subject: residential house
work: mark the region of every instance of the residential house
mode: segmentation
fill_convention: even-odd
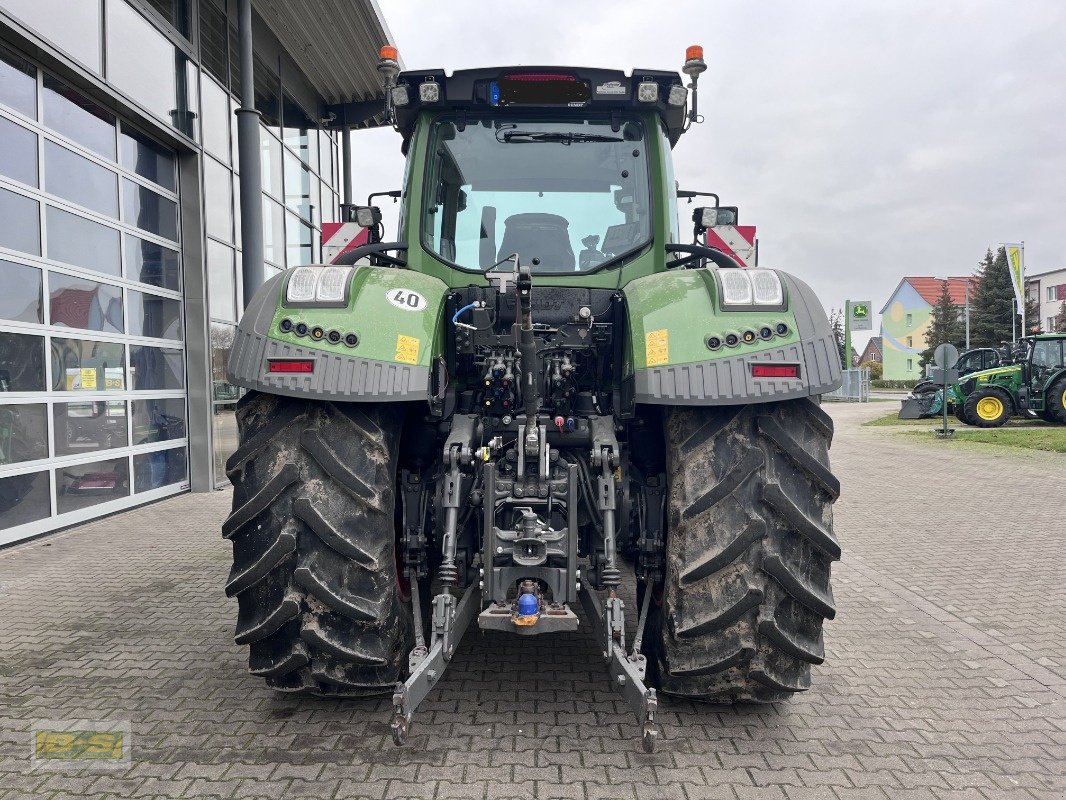
[[[1062,268],[1026,276],[1026,287],[1029,298],[1039,304],[1039,320],[1042,332],[1051,332],[1066,331],[1066,320],[1060,319],[1066,298],[1066,269]],[[1034,322],[1034,320],[1028,320],[1027,325]]]
[[[869,362],[883,363],[882,348],[882,336],[874,336],[868,342],[859,359],[860,363]]]
[[[888,380],[916,380],[923,377],[919,365],[921,353],[928,347],[926,335],[932,319],[932,310],[939,298],[945,280],[952,301],[961,308],[966,304],[966,287],[971,280],[969,276],[940,278],[919,276],[903,278],[881,310],[881,350],[883,369],[883,379]]]

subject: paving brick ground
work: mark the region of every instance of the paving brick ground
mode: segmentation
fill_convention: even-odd
[[[816,670],[812,690],[777,707],[719,708],[663,700],[660,713],[666,738],[656,755],[640,753],[630,714],[607,684],[594,644],[586,633],[561,637],[549,648],[542,640],[470,635],[445,679],[421,710],[410,747],[397,750],[388,735],[388,701],[337,702],[277,697],[244,673],[245,652],[230,640],[235,605],[222,595],[230,548],[218,535],[229,494],[184,496],[0,552],[0,800],[77,797],[346,798],[828,798],[1060,798],[1066,795],[1066,533],[1061,514],[1066,458],[1042,453],[988,451],[920,442],[857,424],[886,408],[871,407],[831,406],[839,430],[832,457],[845,489],[835,517],[846,556],[834,569],[839,617],[826,628],[827,663]],[[29,761],[30,725],[41,719],[129,720],[133,730],[132,762],[116,769],[33,770]]]

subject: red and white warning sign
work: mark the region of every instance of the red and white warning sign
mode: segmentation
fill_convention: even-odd
[[[322,222],[322,257],[324,262],[328,264],[334,263],[338,257],[366,243],[368,239],[368,230],[353,222]]]
[[[745,267],[757,267],[756,226],[724,225],[719,225],[706,229],[705,238],[707,246],[719,249],[732,256]]]

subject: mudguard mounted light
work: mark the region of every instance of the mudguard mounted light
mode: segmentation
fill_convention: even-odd
[[[288,278],[285,294],[285,301],[287,306],[340,306],[347,305],[347,291],[353,270],[351,267],[337,266],[316,267],[297,267]]]
[[[719,269],[714,272],[720,291],[720,303],[723,310],[760,309],[773,309],[784,310],[786,303],[783,284],[776,271],[765,269]]]

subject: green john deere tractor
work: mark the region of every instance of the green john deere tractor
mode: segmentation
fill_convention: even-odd
[[[236,642],[248,645],[250,671],[276,690],[334,696],[393,695],[393,739],[405,742],[414,711],[444,672],[469,625],[514,636],[551,635],[587,627],[599,638],[608,671],[637,715],[645,748],[655,745],[657,692],[716,702],[779,701],[809,687],[811,666],[824,660],[822,621],[835,615],[829,568],[842,552],[832,530],[832,505],[840,491],[827,459],[834,426],[818,398],[840,384],[840,364],[831,327],[813,290],[795,276],[773,269],[744,269],[725,252],[699,244],[698,236],[721,219],[718,206],[696,209],[692,242],[681,239],[671,150],[694,121],[702,51],[690,50],[685,65],[689,86],[673,71],[527,67],[399,72],[394,59],[382,59],[387,105],[407,158],[397,239],[382,242],[377,208],[352,208],[354,219],[370,228],[370,241],[327,265],[294,268],[271,279],[254,295],[240,322],[228,366],[228,381],[249,390],[237,405],[240,445],[226,466],[235,494],[222,534],[233,542],[233,568],[225,591],[237,599]],[[637,590],[635,639],[627,641],[623,584]]]
[[[999,427],[1014,415],[1031,414],[1055,424],[1066,424],[1066,362],[1064,358],[1065,334],[1045,334],[1022,339],[1026,347],[1025,356],[1016,363],[971,373],[950,388],[949,397],[960,420],[969,425],[985,428]]]
[[[940,415],[943,409],[943,390],[941,385],[932,379],[925,379],[918,382],[902,403],[901,409],[898,415],[899,419],[910,419],[931,418]],[[1006,358],[1000,351],[992,348],[979,348],[966,351],[959,358],[955,366],[961,378],[976,371],[984,370],[999,366]],[[949,411],[955,410],[951,407],[949,396]]]

